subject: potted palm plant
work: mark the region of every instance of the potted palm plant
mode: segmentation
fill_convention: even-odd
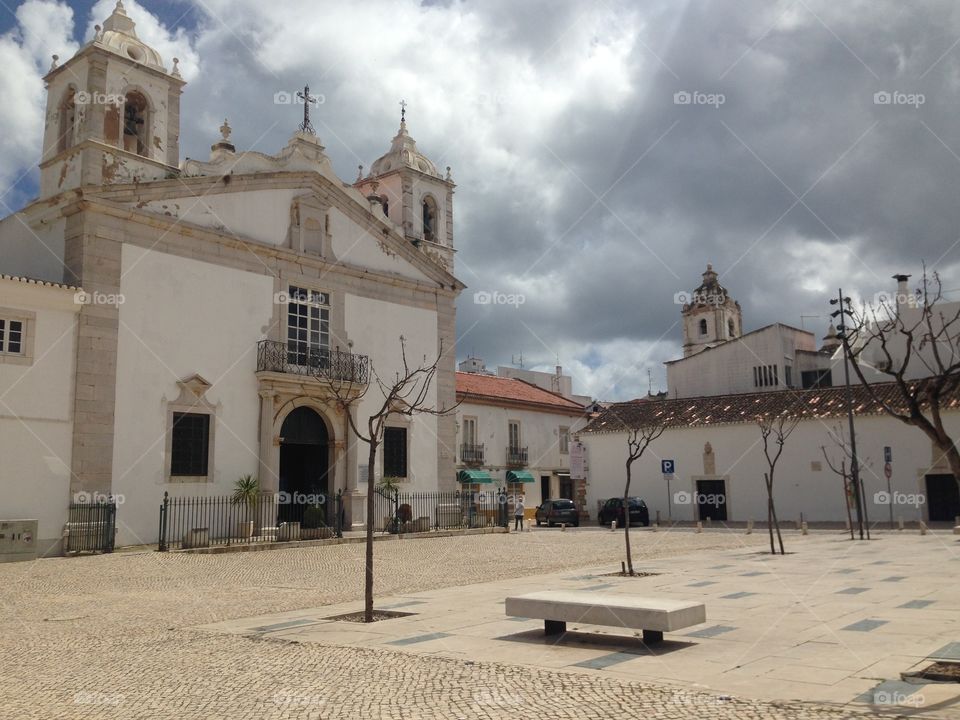
[[[244,505],[244,520],[238,522],[237,533],[239,538],[248,540],[253,536],[254,522],[251,515],[259,500],[260,491],[258,479],[249,474],[240,477],[236,482],[231,500],[233,505]]]

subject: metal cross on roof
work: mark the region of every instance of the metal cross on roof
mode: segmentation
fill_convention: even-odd
[[[316,134],[315,130],[312,125],[309,118],[309,110],[310,104],[318,101],[318,97],[310,95],[309,86],[305,85],[303,92],[297,92],[297,97],[303,101],[304,107],[304,115],[303,122],[299,125],[299,129],[304,132],[312,135]]]
[[[402,100],[398,103],[401,107],[401,122],[405,122],[405,111],[407,104],[405,100],[401,99]]]

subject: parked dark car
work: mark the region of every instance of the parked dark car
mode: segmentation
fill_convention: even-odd
[[[544,523],[550,526],[557,524],[564,524],[576,527],[579,527],[579,512],[574,501],[567,499],[552,499],[544,501],[541,505],[537,507],[535,517],[538,527]]]
[[[611,498],[604,503],[600,510],[598,520],[601,525],[609,525],[612,521],[616,520],[618,527],[623,527],[625,523],[624,519],[623,498]],[[645,503],[640,497],[630,497],[628,500],[630,525],[650,526],[649,512]]]

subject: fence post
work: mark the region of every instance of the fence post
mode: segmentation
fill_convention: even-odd
[[[167,551],[166,531],[167,529],[167,515],[169,500],[169,496],[167,491],[165,491],[163,500],[161,505],[160,512],[158,539],[158,551],[163,552]]]

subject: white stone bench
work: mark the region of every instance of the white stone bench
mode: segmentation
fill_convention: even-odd
[[[665,599],[657,599],[583,591],[541,591],[506,599],[505,609],[508,616],[543,619],[545,623],[545,634],[552,635],[565,632],[567,622],[638,629],[642,630],[644,643],[662,642],[664,632],[670,632],[706,622],[705,604],[689,601]]]

